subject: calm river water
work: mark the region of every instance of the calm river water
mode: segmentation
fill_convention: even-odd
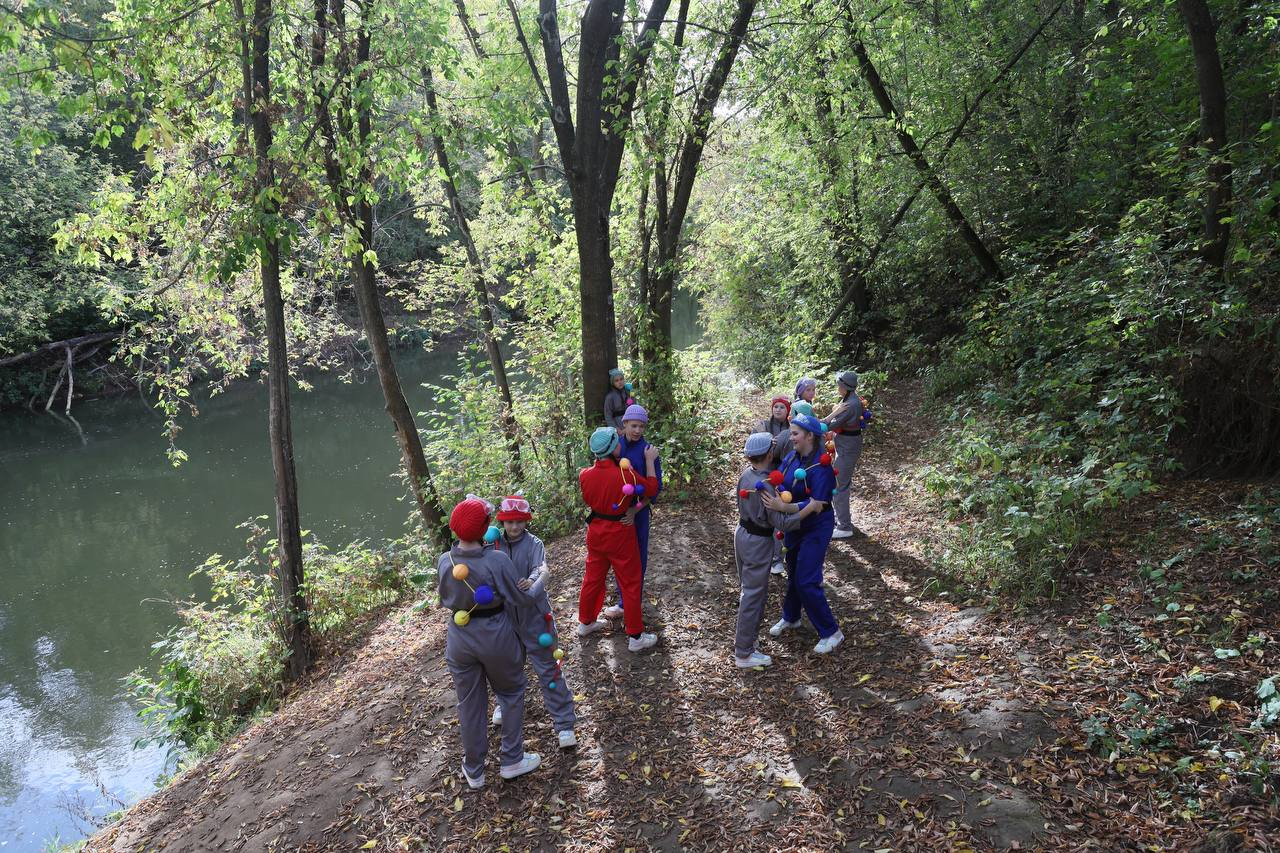
[[[150,644],[174,622],[172,601],[203,593],[189,573],[214,552],[238,557],[244,545],[236,524],[255,515],[272,513],[272,474],[266,439],[265,386],[245,382],[200,405],[200,416],[186,421],[178,443],[191,457],[179,470],[168,466],[159,416],[136,396],[81,403],[72,411],[84,430],[83,440],[71,423],[46,415],[0,414],[0,851],[39,851],[50,840],[74,841],[89,831],[83,814],[101,815],[148,793],[165,762],[162,750],[132,746],[141,733],[133,705],[122,695],[121,678],[147,661]],[[310,393],[293,392],[295,447],[303,525],[328,544],[399,535],[408,511],[393,480],[400,456],[373,373],[352,384],[321,376]],[[412,352],[400,356],[402,380],[416,412],[434,405],[421,385],[456,370],[454,354]],[[696,310],[686,298],[676,311],[676,345],[687,345],[697,338]]]

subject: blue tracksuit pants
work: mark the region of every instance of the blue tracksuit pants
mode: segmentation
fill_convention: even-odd
[[[828,603],[823,586],[823,564],[834,527],[834,514],[829,511],[818,514],[816,523],[810,529],[786,533],[784,541],[786,548],[786,564],[788,583],[783,605],[783,618],[791,622],[799,621],[802,608],[822,639],[835,634],[839,627]]]

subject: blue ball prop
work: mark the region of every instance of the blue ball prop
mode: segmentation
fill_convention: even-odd
[[[552,690],[556,690],[556,682],[552,681],[548,683],[548,688]]]
[[[494,592],[490,586],[482,584],[474,589],[474,597],[477,605],[484,606],[492,604],[495,600],[495,596]]]
[[[484,538],[485,542],[490,543],[496,542],[501,534],[500,530],[495,526],[490,526],[486,531]]]
[[[829,425],[823,421],[821,424],[821,432],[826,433],[829,429]]]
[[[624,383],[624,387],[627,392],[631,392],[633,389],[633,383],[629,382]]]
[[[763,490],[765,486],[764,480],[757,480],[754,486],[755,490]]]
[[[805,480],[807,476],[807,471],[803,468],[798,468],[795,472],[793,478],[795,480]]]
[[[643,496],[645,493],[645,488],[643,484],[637,483],[634,487],[634,494],[638,496]]]
[[[554,641],[553,637],[549,632],[545,632],[539,635],[538,640],[541,647],[550,647]]]

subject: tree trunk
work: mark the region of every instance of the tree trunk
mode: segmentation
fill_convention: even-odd
[[[995,258],[982,241],[959,208],[946,186],[920,149],[896,108],[863,43],[850,31],[852,47],[861,72],[879,106],[892,123],[900,144],[938,201],[978,263],[988,275],[1001,281],[1004,274]]]
[[[435,93],[433,77],[429,68],[423,68],[428,108],[434,126],[432,141],[436,159],[441,171],[441,181],[453,219],[462,239],[470,270],[477,311],[483,331],[485,348],[499,392],[502,410],[500,415],[507,443],[512,475],[517,482],[522,479],[521,457],[512,394],[496,331],[491,301],[482,260],[474,241],[467,215],[460,198],[450,160],[441,130],[442,120]]]
[[[435,491],[412,410],[407,402],[391,352],[385,320],[378,298],[375,268],[366,261],[364,253],[373,249],[374,222],[372,205],[364,199],[353,208],[346,201],[349,194],[337,154],[337,137],[329,106],[329,95],[319,76],[325,65],[328,29],[327,0],[314,0],[316,32],[312,42],[312,60],[315,73],[316,112],[324,144],[325,170],[340,221],[358,231],[360,254],[350,259],[351,278],[362,323],[375,364],[387,412],[393,423],[405,471],[426,532],[438,544],[448,544],[446,521]],[[357,120],[358,144],[364,149],[371,132],[371,104],[362,102]],[[364,17],[369,11],[366,3],[362,8],[362,20],[357,46],[357,63],[363,66],[370,53],[369,30]],[[358,180],[364,187],[372,184],[373,176],[367,167],[362,167]],[[342,74],[349,69],[343,63]]]
[[[1230,215],[1232,200],[1232,169],[1227,151],[1226,94],[1221,62],[1216,41],[1216,25],[1205,0],[1178,0],[1178,7],[1187,29],[1193,52],[1200,103],[1200,140],[1210,158],[1206,171],[1208,182],[1204,196],[1202,258],[1221,276],[1230,237],[1230,223],[1222,221]]]
[[[548,109],[572,197],[579,256],[582,339],[582,383],[584,423],[589,426],[601,421],[601,401],[608,383],[608,371],[617,365],[617,347],[613,295],[610,224],[611,208],[638,86],[670,1],[654,0],[645,11],[645,21],[634,46],[623,56],[622,43],[625,3],[621,0],[588,0],[580,26],[576,113],[571,115],[568,79],[558,25],[556,0],[539,0],[539,28],[546,66]],[[538,81],[538,71],[528,56],[532,76]]]
[[[276,183],[271,155],[272,131],[270,81],[270,29],[272,21],[272,0],[254,0],[251,71],[253,87],[252,117],[258,197],[262,200],[257,216],[261,242],[260,257],[268,354],[269,432],[275,483],[275,501],[279,567],[289,654],[288,673],[295,680],[309,668],[311,646],[309,617],[304,592],[304,574],[296,476],[294,464],[289,399],[289,373],[284,308],[280,280],[279,232],[286,226],[279,215],[276,201],[265,190],[274,189]]]

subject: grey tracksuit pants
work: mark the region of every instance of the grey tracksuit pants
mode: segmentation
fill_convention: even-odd
[[[554,724],[556,732],[575,729],[576,721],[572,692],[561,672],[558,676],[553,655],[559,639],[554,620],[549,621],[544,617],[551,611],[545,593],[539,607],[517,607],[520,636],[529,660],[537,675],[545,707]],[[550,647],[542,647],[537,640],[542,633],[550,633],[555,640]],[[549,686],[555,684],[554,689]]]
[[[734,535],[735,557],[741,588],[735,635],[735,654],[742,659],[749,656],[754,650],[768,595],[771,564],[774,560],[774,545],[777,540],[771,536],[758,536],[750,533],[739,524]]]
[[[834,440],[836,452],[832,465],[838,473],[836,479],[836,491],[833,500],[836,528],[852,529],[850,502],[850,486],[852,477],[861,452],[863,438],[860,434],[856,436],[837,435]]]
[[[523,721],[526,679],[524,671],[525,651],[506,611],[484,618],[473,618],[465,627],[449,624],[446,648],[446,662],[454,682],[457,698],[464,767],[470,776],[476,777],[484,772],[488,746],[489,703],[488,692],[491,686],[503,712],[500,760],[502,766],[517,764],[524,757]]]

